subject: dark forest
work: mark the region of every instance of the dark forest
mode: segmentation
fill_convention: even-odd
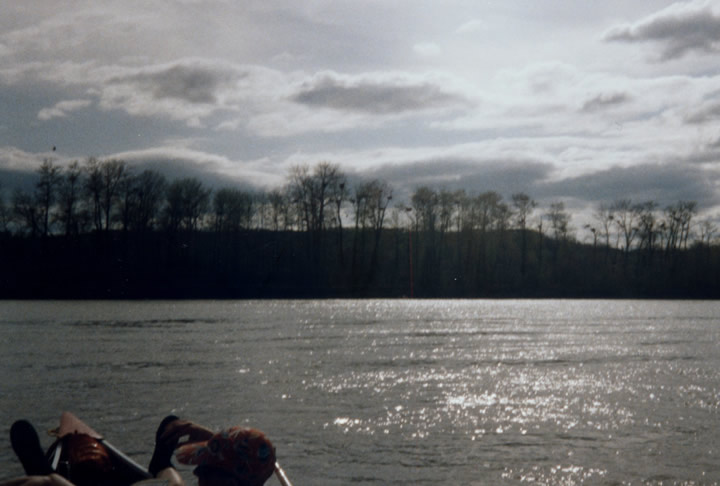
[[[138,299],[143,298],[322,298],[372,297],[465,298],[499,297],[636,298],[720,298],[720,248],[715,241],[716,227],[708,220],[698,221],[696,203],[684,200],[663,208],[653,201],[618,200],[597,206],[592,223],[581,228],[588,237],[579,242],[570,214],[561,201],[541,209],[529,195],[519,192],[506,199],[493,191],[471,194],[428,187],[417,187],[407,203],[394,201],[392,188],[382,180],[349,182],[338,166],[324,162],[313,167],[299,166],[292,169],[283,188],[267,192],[249,191],[231,187],[211,189],[194,177],[171,180],[152,170],[136,172],[122,161],[90,159],[61,168],[48,159],[38,168],[33,189],[18,189],[0,200],[0,298]]]

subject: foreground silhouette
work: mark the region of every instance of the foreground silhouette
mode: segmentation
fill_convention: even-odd
[[[291,486],[275,458],[275,448],[261,431],[240,427],[232,427],[216,433],[202,426],[171,415],[165,418],[158,427],[153,455],[146,471],[116,450],[93,430],[70,414],[65,413],[58,432],[58,439],[49,450],[47,456],[43,453],[39,438],[33,426],[23,419],[12,424],[10,436],[12,447],[28,476],[1,482],[0,486],[106,486],[151,485],[184,486],[184,481],[171,463],[174,453],[179,462],[196,466],[193,472],[198,479],[199,486],[262,486],[274,471],[284,486]],[[130,464],[120,464],[124,458]]]

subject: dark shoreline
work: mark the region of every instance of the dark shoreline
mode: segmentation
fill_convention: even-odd
[[[347,231],[345,253],[340,257],[329,234],[326,241],[313,241],[307,233],[251,230],[230,234],[207,232],[168,234],[161,231],[141,234],[120,232],[94,233],[70,237],[56,236],[32,238],[0,234],[0,299],[55,300],[318,299],[411,298],[410,265],[407,230],[385,230],[376,255],[369,250],[352,252],[352,231]],[[720,298],[720,247],[698,246],[664,255],[660,250],[650,255],[637,249],[628,253],[570,241],[558,241],[529,232],[527,239],[529,248],[525,274],[521,273],[520,231],[485,234],[482,245],[474,240],[474,251],[464,251],[465,241],[457,235],[447,235],[446,241],[439,245],[417,234],[412,253],[412,297],[423,299],[625,299],[710,300]]]

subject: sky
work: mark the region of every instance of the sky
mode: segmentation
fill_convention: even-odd
[[[513,193],[526,192],[542,206],[562,200],[571,211],[586,212],[621,198],[656,201],[662,207],[684,199],[696,201],[703,217],[720,218],[720,1],[613,0],[586,2],[571,0],[281,0],[126,0],[119,2],[88,0],[5,0],[0,18],[0,185],[7,191],[23,173],[35,171],[46,157],[61,165],[90,157],[122,159],[137,170],[150,166],[171,176],[196,175],[213,185],[232,184],[264,189],[281,187],[291,167],[325,161],[339,165],[351,178],[379,178],[391,184],[399,201],[421,186],[478,193],[494,189],[508,200]]]

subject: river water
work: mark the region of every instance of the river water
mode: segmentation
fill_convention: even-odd
[[[74,412],[140,463],[148,463],[156,426],[165,415],[173,413],[215,428],[237,424],[261,428],[274,440],[279,460],[296,486],[346,485],[649,484],[720,484],[720,302],[512,300],[351,300],[341,301],[26,302],[0,302],[0,420],[5,437],[0,440],[0,480],[23,472],[11,452],[7,432],[13,420],[26,417],[38,426],[44,446],[52,441],[43,431],[56,426],[62,410]],[[181,471],[191,480],[189,468]]]

